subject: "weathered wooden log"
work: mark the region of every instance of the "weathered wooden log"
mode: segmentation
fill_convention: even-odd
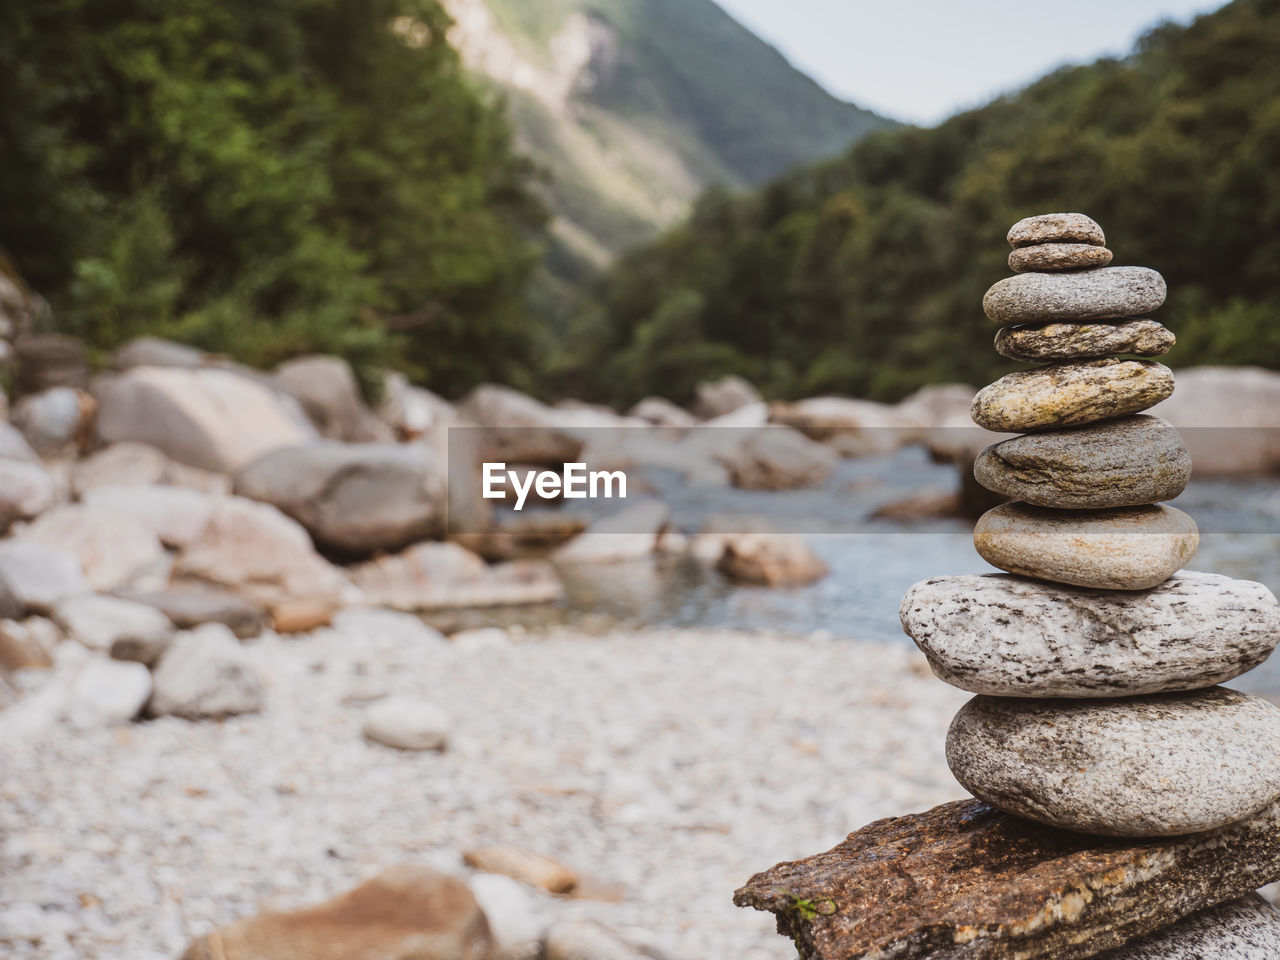
[[[735,904],[775,913],[779,932],[793,939],[803,960],[1037,960],[1082,960],[1165,928],[1192,912],[1239,897],[1280,878],[1280,803],[1219,830],[1169,839],[1131,841],[1088,836],[1039,825],[970,800],[941,805],[925,813],[877,821],[852,834],[834,849],[799,861],[783,863],[757,875],[733,895]]]

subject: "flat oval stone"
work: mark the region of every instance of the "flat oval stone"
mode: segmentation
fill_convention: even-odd
[[[1039,326],[1003,327],[995,335],[995,348],[999,354],[1010,359],[1029,362],[1094,358],[1123,354],[1143,356],[1158,356],[1167,353],[1176,343],[1175,335],[1157,321],[1139,318],[1117,323],[1051,323]]]
[[[998,281],[984,294],[983,307],[987,317],[1002,324],[1035,323],[1057,321],[1083,321],[1133,317],[1154,310],[1163,304],[1167,291],[1164,279],[1157,271],[1148,268],[1129,266],[1108,267],[1073,273],[1024,273]]]
[[[1199,536],[1194,519],[1181,511],[1165,505],[1133,507],[1101,511],[1058,511],[1017,502],[1001,504],[981,516],[974,529],[974,547],[987,562],[1010,573],[1058,583],[1112,590],[1145,590],[1161,584],[1190,561],[1198,546]]]
[[[1112,836],[1149,837],[1189,834],[1225,826],[1261,810],[1280,797],[1280,709],[1263,699],[1219,687],[1206,690],[1111,700],[1029,700],[979,696],[968,702],[951,722],[946,747],[948,763],[957,780],[977,798],[1007,812],[1068,830]]]
[[[974,478],[987,489],[1034,505],[1064,509],[1098,509],[1149,504],[1176,498],[1185,488],[1192,472],[1192,459],[1180,434],[1171,424],[1155,416],[1140,415],[1067,430],[1043,432],[1016,437],[988,447],[975,459]]]
[[[1113,259],[1113,253],[1106,247],[1080,243],[1045,243],[1032,246],[1020,247],[1012,251],[1008,259],[1008,265],[1015,273],[1034,272],[1055,272],[1096,268],[1107,266]]]
[[[1194,913],[1161,932],[1097,956],[1096,960],[1222,960],[1270,960],[1280,956],[1280,913],[1256,893],[1243,898]]]
[[[1091,218],[1081,213],[1052,213],[1025,218],[1017,222],[1008,232],[1007,239],[1011,246],[1015,248],[1048,243],[1080,243],[1100,246],[1105,245],[1105,236],[1099,224]]]
[[[1005,574],[940,576],[919,582],[909,589],[899,610],[903,628],[929,660],[933,672],[944,682],[973,693],[1009,697],[1090,699],[1200,689],[1228,681],[1260,665],[1280,642],[1280,604],[1264,584],[1213,574],[1183,571],[1147,592],[1123,593],[1049,584]]]
[[[1140,412],[1169,397],[1174,392],[1174,377],[1170,368],[1152,361],[1117,359],[1065,362],[1008,374],[978,392],[971,405],[971,418],[980,426],[996,432],[1027,433],[1114,419]]]

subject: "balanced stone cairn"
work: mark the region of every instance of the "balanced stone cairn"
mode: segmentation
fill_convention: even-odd
[[[984,310],[1001,328],[994,339],[997,352],[1012,359],[1049,362],[1002,378],[976,394],[971,417],[986,430],[1024,434],[989,446],[975,461],[974,475],[984,487],[1013,499],[985,513],[973,533],[978,554],[1010,575],[940,577],[914,585],[901,604],[902,623],[942,680],[978,695],[956,715],[947,738],[947,759],[954,775],[972,795],[999,809],[1067,830],[1107,836],[1161,837],[1215,830],[1254,814],[1280,798],[1280,709],[1264,699],[1217,687],[1262,663],[1280,640],[1280,604],[1262,584],[1181,570],[1197,550],[1199,533],[1191,516],[1162,503],[1181,494],[1191,474],[1191,460],[1177,429],[1144,411],[1173,393],[1174,374],[1160,363],[1117,355],[1158,356],[1172,348],[1174,335],[1143,315],[1164,303],[1166,284],[1154,269],[1112,266],[1100,225],[1082,214],[1053,214],[1022,219],[1008,232],[1014,276],[998,282],[984,296]]]
[[[994,345],[1005,358],[1045,364],[1006,376],[977,393],[971,415],[982,428],[1019,435],[988,447],[974,462],[976,480],[1012,500],[987,512],[975,526],[977,553],[1006,574],[937,577],[913,585],[902,602],[901,621],[941,680],[977,695],[953,718],[945,747],[956,779],[976,798],[870,824],[832,850],[759,873],[734,895],[737,904],[772,911],[806,960],[971,960],[1203,958],[1254,960],[1280,957],[1280,916],[1251,891],[1280,877],[1280,709],[1266,700],[1216,686],[1260,665],[1280,641],[1280,604],[1263,584],[1181,570],[1198,548],[1199,532],[1190,516],[1162,503],[1181,494],[1192,472],[1187,447],[1171,424],[1142,412],[1173,393],[1173,373],[1150,359],[1171,349],[1174,335],[1143,315],[1161,306],[1167,292],[1161,275],[1144,267],[1114,267],[1098,223],[1070,212],[1026,218],[1009,230],[1013,276],[995,284],[983,298],[986,315],[1001,326]]]

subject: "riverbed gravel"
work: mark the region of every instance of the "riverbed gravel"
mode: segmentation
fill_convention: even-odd
[[[935,680],[914,648],[861,643],[820,634],[804,637],[697,630],[624,630],[595,635],[558,627],[483,644],[424,643],[409,631],[346,636],[328,628],[300,638],[265,637],[245,645],[266,684],[264,712],[215,722],[165,718],[112,728],[74,730],[62,724],[17,725],[0,712],[0,953],[15,960],[154,960],[179,956],[188,939],[263,908],[291,909],[328,898],[395,863],[420,860],[466,873],[459,852],[488,843],[514,844],[562,860],[620,901],[536,897],[541,916],[586,915],[655,945],[674,959],[784,960],[794,953],[766,915],[733,908],[731,892],[757,870],[827,848],[867,822],[965,796],[945,767],[945,727],[967,696]],[[433,703],[453,719],[446,751],[420,753],[385,748],[360,736],[369,697],[384,693]]]

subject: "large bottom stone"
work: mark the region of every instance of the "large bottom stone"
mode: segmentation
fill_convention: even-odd
[[[978,696],[965,705],[952,721],[946,743],[947,761],[957,780],[974,796],[1001,809],[1056,827],[1099,835],[1148,837],[1186,834],[1215,829],[1241,819],[1280,799],[1280,708],[1261,698],[1218,687],[1194,692],[1105,700],[1034,700]]]
[[[779,932],[792,938],[804,960],[998,960],[1082,960],[1164,929],[1189,914],[1245,895],[1280,876],[1280,806],[1274,806],[1220,831],[1165,840],[1121,841],[1061,831],[1002,813],[976,800],[940,805],[927,813],[877,821],[857,831],[832,850],[799,861],[783,863],[757,875],[734,894],[734,903],[776,913]]]
[[[1254,960],[1273,960],[1280,955],[1280,914],[1260,896],[1254,894],[1249,896],[1196,913],[1180,921],[1168,930],[1101,955],[1098,960]]]
[[[1198,529],[1192,517],[1169,506],[1147,506],[1091,511],[1062,511],[1015,502],[999,505],[982,516],[974,528],[974,547],[987,562],[1010,573],[1063,584],[1102,589],[1144,590],[1162,583],[1188,563],[1199,545]]]
[[[1009,575],[963,575],[932,578],[915,584],[904,597],[899,614],[905,631],[926,655],[935,674],[944,681],[972,693],[1009,697],[1100,698],[1206,688],[1232,679],[1264,662],[1280,640],[1280,604],[1264,584],[1185,570],[1150,591],[1116,592],[1048,584]]]

